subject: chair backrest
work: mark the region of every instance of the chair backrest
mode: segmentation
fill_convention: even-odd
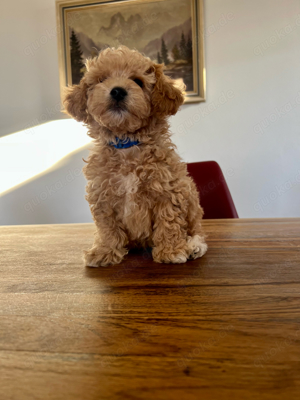
[[[187,166],[188,172],[195,182],[200,195],[200,203],[204,211],[204,219],[238,218],[238,215],[224,176],[220,167],[216,161],[207,161],[205,162],[188,163]]]

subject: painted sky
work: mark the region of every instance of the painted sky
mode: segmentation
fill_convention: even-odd
[[[67,13],[79,12],[75,18],[68,18],[69,24],[75,31],[83,33],[88,36],[96,43],[108,44],[112,46],[120,44],[120,37],[124,36],[124,28],[126,37],[125,44],[130,47],[140,49],[144,48],[150,41],[159,37],[170,28],[181,24],[191,16],[191,0],[165,0],[161,1],[145,2],[142,3],[130,2],[107,5],[107,4],[87,9],[76,9]],[[132,23],[128,24],[124,24],[123,28],[116,18],[115,24],[109,28],[112,17],[120,12],[127,22],[131,16]],[[138,13],[141,19],[135,17]]]

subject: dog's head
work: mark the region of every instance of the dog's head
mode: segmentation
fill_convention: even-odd
[[[184,100],[183,90],[175,86],[175,81],[163,74],[163,65],[156,64],[136,51],[121,45],[118,49],[110,48],[103,50],[98,57],[87,61],[86,65],[87,71],[79,84],[68,88],[64,100],[65,111],[77,120],[89,124],[95,121],[115,133],[124,132],[133,132],[148,124],[149,118],[155,116],[159,118],[174,115]]]

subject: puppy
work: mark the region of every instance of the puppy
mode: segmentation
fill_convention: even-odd
[[[195,259],[202,256],[207,249],[201,225],[203,211],[199,204],[199,195],[192,179],[187,174],[186,164],[180,159],[170,138],[168,117],[175,114],[184,100],[183,90],[175,86],[175,81],[163,74],[164,66],[153,62],[136,51],[122,46],[116,49],[110,47],[102,51],[97,57],[86,62],[87,71],[79,84],[67,89],[64,100],[64,106],[67,113],[78,121],[82,121],[89,127],[89,134],[94,140],[94,147],[90,154],[84,170],[87,181],[87,197],[96,227],[95,237],[93,247],[85,253],[84,258],[86,266],[95,267],[120,263],[131,247],[151,247],[154,261],[160,263],[184,263],[189,259]]]

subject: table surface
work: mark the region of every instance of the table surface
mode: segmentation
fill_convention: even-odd
[[[180,265],[154,264],[150,252],[143,250],[130,253],[122,264],[108,268],[90,269],[82,266],[82,250],[91,246],[94,228],[91,224],[22,226],[0,227],[0,322],[0,384],[2,400],[61,399],[89,400],[94,399],[189,399],[300,399],[300,219],[206,220],[203,224],[208,237],[209,251],[203,258]]]

